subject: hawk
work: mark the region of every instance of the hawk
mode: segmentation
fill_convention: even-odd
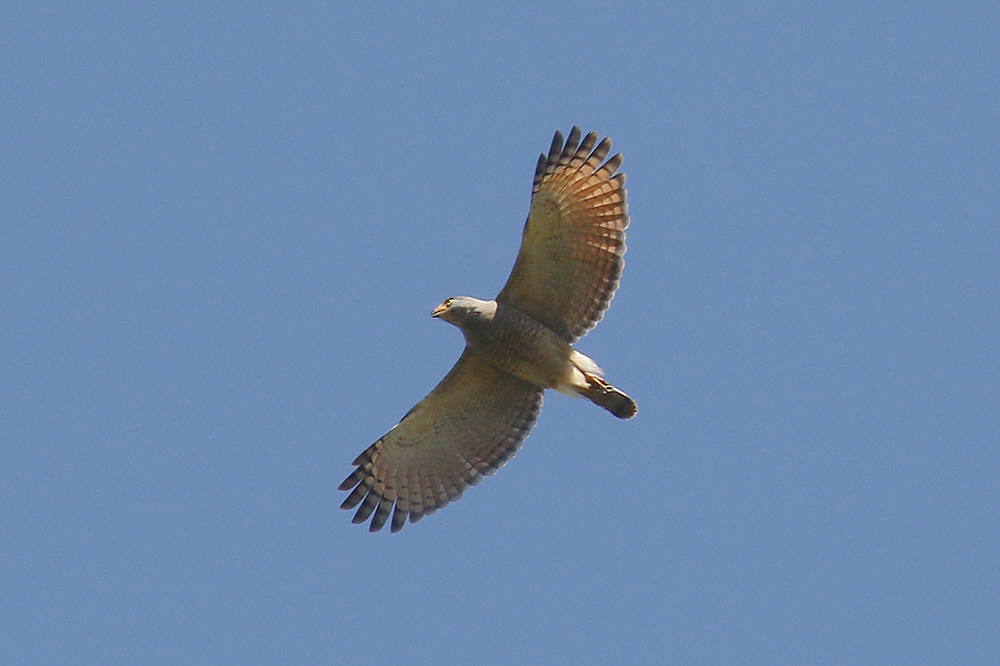
[[[608,158],[612,142],[592,132],[581,139],[580,129],[574,126],[566,139],[557,130],[548,153],[540,155],[535,173],[529,214],[523,230],[522,244],[511,274],[496,298],[488,301],[462,296],[445,299],[431,314],[460,328],[467,344],[457,363],[437,386],[393,428],[353,460],[356,467],[338,489],[351,492],[340,508],[357,510],[352,520],[356,525],[371,518],[370,531],[379,531],[391,517],[392,533],[461,497],[465,490],[504,465],[514,455],[538,418],[545,388],[586,398],[624,420],[637,414],[636,402],[602,378],[603,372],[593,360],[573,348],[573,344],[600,321],[616,291],[624,263],[626,229],[629,224],[621,154]]]

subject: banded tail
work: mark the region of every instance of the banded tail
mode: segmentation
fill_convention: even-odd
[[[608,383],[599,376],[591,373],[584,373],[588,386],[579,393],[594,403],[610,412],[615,416],[621,419],[631,419],[637,412],[637,406],[634,400],[620,390]]]

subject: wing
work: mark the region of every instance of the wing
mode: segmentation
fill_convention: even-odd
[[[529,215],[524,228],[521,247],[512,272],[496,300],[512,305],[544,323],[570,342],[574,342],[598,323],[607,309],[618,285],[624,264],[625,230],[629,224],[624,174],[615,174],[623,161],[620,153],[605,161],[612,145],[607,137],[597,144],[597,134],[591,131],[580,144],[580,129],[574,126],[564,146],[562,134],[556,132],[548,155],[542,154],[537,165]]]
[[[542,401],[542,390],[499,370],[466,349],[454,367],[430,394],[410,410],[396,426],[357,457],[353,463],[357,467],[338,489],[351,492],[340,508],[351,509],[360,504],[352,522],[361,523],[374,514],[370,526],[372,533],[382,528],[392,512],[391,531],[400,531],[408,516],[412,523],[460,497],[468,486],[477,484],[484,476],[492,474],[515,454],[537,419]]]

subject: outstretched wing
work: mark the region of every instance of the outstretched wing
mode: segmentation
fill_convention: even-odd
[[[362,523],[372,516],[370,532],[381,530],[392,512],[391,531],[400,531],[408,516],[411,523],[460,497],[468,486],[477,484],[485,475],[491,475],[515,454],[537,419],[542,401],[542,390],[497,369],[466,348],[456,364],[432,392],[409,411],[394,428],[359,455],[353,462],[357,467],[338,489],[352,492],[340,507],[348,510],[360,505],[353,519],[353,523]]]
[[[624,264],[625,230],[629,224],[624,174],[616,173],[622,162],[620,153],[605,161],[612,146],[609,137],[597,144],[597,133],[591,132],[580,142],[580,129],[574,125],[564,146],[562,134],[556,132],[548,155],[542,154],[537,165],[529,215],[524,228],[521,247],[511,275],[497,297],[498,301],[512,305],[547,325],[569,341],[574,342],[599,322],[614,296]]]

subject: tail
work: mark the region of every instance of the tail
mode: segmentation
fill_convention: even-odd
[[[586,398],[607,410],[620,419],[631,419],[637,412],[637,405],[628,395],[608,383],[597,375],[588,372],[584,373],[588,386],[579,392]]]

